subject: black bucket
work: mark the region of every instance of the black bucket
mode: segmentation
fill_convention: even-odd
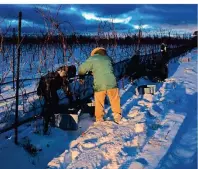
[[[93,117],[95,116],[95,105],[91,102],[92,103],[88,103],[84,106],[83,107],[81,111],[81,114],[85,114],[89,113],[90,116]]]

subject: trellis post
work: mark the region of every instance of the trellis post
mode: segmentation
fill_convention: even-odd
[[[22,12],[19,12],[19,16],[18,29],[18,36],[17,51],[17,70],[16,74],[17,72],[16,87],[16,103],[15,118],[15,144],[18,144],[18,111],[19,95],[19,77],[20,73],[19,75],[20,67],[20,61],[21,45],[21,24],[22,16]]]

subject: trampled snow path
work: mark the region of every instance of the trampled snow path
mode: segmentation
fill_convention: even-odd
[[[138,96],[134,95],[135,86],[128,85],[126,91],[121,91],[122,95],[121,105],[122,105],[124,119],[122,123],[118,125],[109,121],[90,126],[86,132],[75,140],[71,142],[70,147],[61,156],[61,158],[56,158],[48,164],[49,168],[69,169],[80,168],[85,168],[122,169],[129,168],[133,169],[146,168],[150,169],[157,168],[170,168],[174,169],[189,168],[196,168],[196,152],[196,133],[197,131],[196,118],[197,106],[196,108],[197,98],[197,49],[195,49],[185,57],[191,58],[191,61],[187,63],[169,63],[169,78],[163,84],[157,84],[157,91],[154,96],[150,95]],[[110,109],[106,109],[108,120],[112,120]],[[142,79],[138,83],[138,85],[150,83]]]
[[[25,169],[41,169],[46,168],[48,162],[48,168],[55,169],[95,168],[112,169],[124,169],[128,168],[135,169],[143,168],[172,169],[192,169],[196,168],[196,140],[197,142],[196,134],[197,130],[196,119],[197,106],[196,108],[197,98],[197,48],[187,55],[192,60],[187,63],[169,63],[169,77],[166,82],[157,84],[157,92],[153,95],[135,96],[135,89],[137,85],[146,84],[151,84],[148,80],[141,79],[134,85],[125,85],[125,89],[119,90],[122,96],[121,101],[124,119],[120,125],[111,122],[112,118],[112,114],[108,105],[106,108],[106,119],[109,121],[99,124],[93,124],[93,119],[86,114],[82,115],[78,131],[65,131],[55,128],[51,128],[51,134],[47,136],[37,134],[33,134],[34,123],[24,125],[19,128],[19,138],[20,142],[26,136],[31,139],[31,143],[42,150],[37,156],[32,157],[20,147],[13,145],[13,130],[0,135],[0,163],[2,169],[12,169],[16,168]]]

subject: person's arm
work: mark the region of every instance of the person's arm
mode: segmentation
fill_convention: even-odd
[[[85,75],[88,71],[92,71],[93,65],[91,59],[89,59],[91,58],[87,59],[84,63],[80,65],[78,71],[78,75]]]

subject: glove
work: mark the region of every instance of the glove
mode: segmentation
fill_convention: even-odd
[[[79,80],[84,80],[85,79],[85,75],[79,75]]]
[[[79,75],[79,82],[81,85],[84,84],[85,79],[84,81],[85,78],[85,75]]]
[[[90,71],[86,74],[89,75],[93,75],[92,71]]]
[[[79,79],[79,82],[81,85],[84,84],[85,80],[83,79]]]

